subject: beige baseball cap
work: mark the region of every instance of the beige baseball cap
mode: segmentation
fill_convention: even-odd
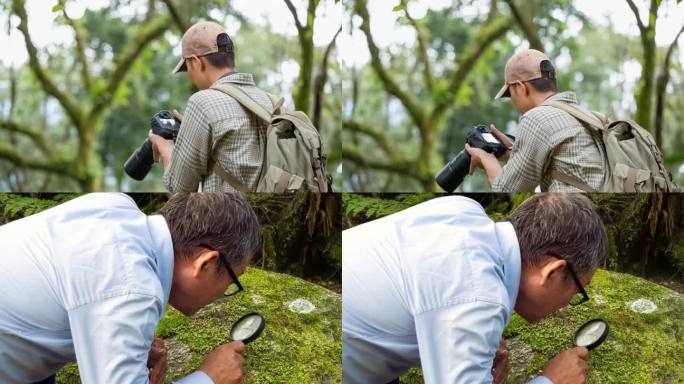
[[[183,36],[181,42],[181,46],[182,56],[180,61],[172,73],[175,73],[187,71],[186,60],[194,55],[198,57],[219,52],[217,40],[219,34],[226,33],[223,27],[216,23],[207,21],[203,21],[195,24],[188,29]]]
[[[501,89],[495,97],[495,100],[506,97],[510,97],[509,86],[518,81],[524,82],[541,78],[542,77],[541,66],[542,62],[549,59],[545,54],[537,50],[531,49],[527,49],[517,53],[509,59],[505,67],[505,83]]]

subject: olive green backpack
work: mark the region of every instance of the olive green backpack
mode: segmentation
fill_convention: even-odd
[[[552,172],[552,177],[557,180],[573,186],[585,192],[672,192],[678,189],[674,184],[670,175],[665,166],[662,154],[650,133],[635,122],[630,120],[619,120],[610,122],[605,116],[595,112],[588,112],[574,105],[554,100],[546,101],[543,105],[554,107],[565,111],[589,128],[599,132],[604,149],[605,172],[602,186],[600,190],[596,191],[584,182],[568,175],[556,171]]]
[[[314,126],[306,114],[298,111],[285,111],[281,109],[285,99],[269,95],[274,108],[273,112],[269,111],[255,101],[242,89],[229,83],[222,83],[211,88],[227,94],[262,120],[269,123],[266,134],[263,163],[260,171],[256,192],[273,192],[277,193],[302,191],[317,192],[329,192],[330,177],[326,170],[326,157],[318,130]],[[216,164],[213,171],[237,190],[243,192],[247,192],[248,188],[233,176],[226,172]]]

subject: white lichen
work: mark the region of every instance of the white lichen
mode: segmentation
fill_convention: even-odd
[[[297,299],[286,303],[284,303],[288,305],[288,309],[293,312],[298,313],[309,313],[313,312],[316,308],[311,302],[305,299],[299,298]]]
[[[259,295],[255,294],[253,295],[252,296],[252,302],[256,305],[260,305],[264,303],[265,301],[263,297]]]
[[[642,298],[637,300],[630,302],[630,308],[633,312],[646,314],[655,312],[659,308],[653,302],[644,298]]]

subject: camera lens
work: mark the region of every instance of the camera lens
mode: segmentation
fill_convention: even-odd
[[[470,166],[470,156],[466,151],[462,151],[443,168],[438,174],[435,180],[438,185],[445,191],[451,193],[461,185],[466,175],[468,174]]]
[[[141,147],[134,152],[124,164],[124,171],[132,178],[139,181],[143,180],[149,172],[154,163],[152,148],[151,142],[147,138]]]

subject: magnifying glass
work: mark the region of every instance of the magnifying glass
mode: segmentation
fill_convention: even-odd
[[[265,318],[258,313],[253,312],[245,315],[236,321],[230,329],[230,338],[234,341],[241,341],[246,344],[258,338],[261,334],[265,326],[266,321]]]
[[[608,335],[609,331],[609,326],[604,320],[598,319],[593,319],[582,325],[575,334],[573,338],[574,344],[579,347],[585,347],[589,350],[592,350],[604,342]]]

